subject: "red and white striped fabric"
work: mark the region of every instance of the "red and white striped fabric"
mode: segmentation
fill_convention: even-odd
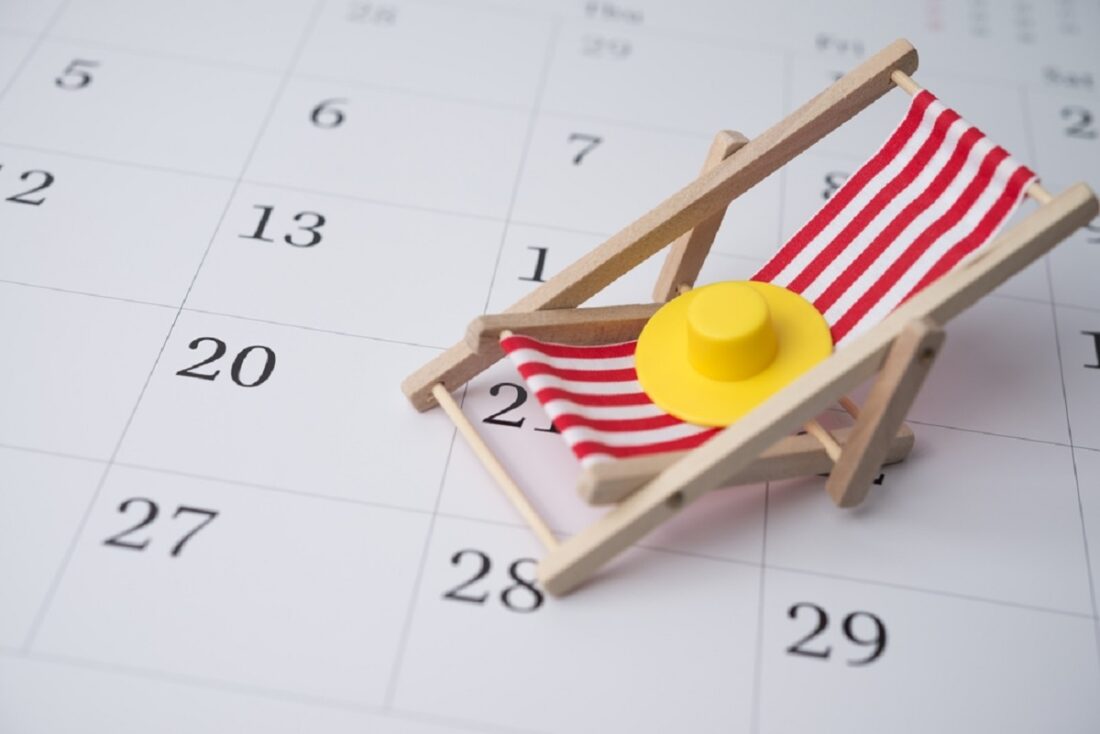
[[[909,297],[936,280],[990,241],[1016,208],[1035,175],[925,90],[914,96],[906,116],[885,143],[753,277],[801,293],[824,314],[838,347],[873,326]],[[634,342],[591,347],[551,344],[516,335],[502,340],[502,345],[583,465],[623,457],[688,449],[700,445],[720,430],[688,424],[664,412],[649,400],[637,381],[634,369]]]

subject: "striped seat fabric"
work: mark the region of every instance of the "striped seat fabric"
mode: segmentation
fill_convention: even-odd
[[[840,186],[821,208],[752,278],[778,284],[803,295],[827,318],[837,348],[878,323],[901,303],[965,260],[990,241],[1019,204],[1036,175],[924,90],[914,96],[905,117],[878,151]],[[573,346],[541,342],[516,334],[502,340],[501,344],[582,464],[697,447],[720,430],[690,424],[669,415],[649,400],[637,381],[634,369],[634,342],[601,346]]]

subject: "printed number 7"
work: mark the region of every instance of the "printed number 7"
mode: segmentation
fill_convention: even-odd
[[[582,141],[586,143],[573,158],[574,165],[579,165],[588,153],[595,149],[599,145],[603,142],[601,137],[593,135],[580,133],[571,133],[568,139],[569,142]]]

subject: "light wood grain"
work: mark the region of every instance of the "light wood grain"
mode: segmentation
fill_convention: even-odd
[[[812,436],[803,434],[785,437],[764,452],[742,471],[726,479],[722,484],[723,488],[829,473],[833,467],[833,461],[827,454],[821,443]],[[661,472],[684,457],[689,452],[669,452],[596,464],[583,471],[578,483],[578,491],[584,500],[593,505],[609,505],[623,500]],[[914,445],[914,434],[904,423],[888,443],[888,449],[884,464],[900,462],[906,458]],[[848,442],[853,427],[844,427],[832,433],[843,448]]]
[[[821,445],[827,456],[835,462],[841,456],[841,445],[833,434],[815,419],[811,419],[803,425],[804,430]]]
[[[928,319],[921,319],[908,326],[894,342],[864,404],[851,434],[826,483],[826,491],[839,507],[854,507],[863,501],[886,459],[891,439],[902,423],[943,345],[944,330]]]
[[[597,521],[549,553],[539,564],[540,583],[552,594],[563,594],[575,588],[602,566],[690,502],[747,468],[763,451],[876,372],[895,339],[914,321],[925,317],[944,324],[1098,215],[1097,199],[1087,185],[1076,184],[1001,234],[985,256],[950,272],[903,304],[882,322],[817,365],[760,406],[667,469]]]
[[[519,514],[538,538],[548,550],[552,550],[558,546],[557,538],[543,519],[535,509],[526,495],[495,456],[466,417],[457,403],[441,384],[433,388],[434,398],[454,424],[473,452]]]
[[[558,341],[575,345],[607,344],[635,340],[647,321],[664,304],[639,304],[631,305],[585,308],[572,308],[486,315],[475,318],[467,328],[466,345],[480,354],[500,349],[499,340],[503,332],[509,331],[541,340]]]
[[[511,313],[577,306],[673,241],[677,237],[723,210],[732,200],[754,186],[894,87],[889,75],[896,69],[910,73],[918,66],[917,52],[907,40],[897,40],[870,58],[780,122],[746,144],[738,152],[701,176],[507,309]],[[431,392],[437,383],[453,390],[491,365],[500,355],[476,353],[463,341],[443,353],[404,380],[402,390],[417,409],[423,411],[436,405]]]
[[[723,207],[719,211],[676,239],[670,248],[658,277],[653,293],[654,301],[665,302],[679,295],[685,287],[689,288],[694,285],[708,253],[724,218],[727,208]],[[711,170],[750,141],[739,132],[724,130],[715,135],[702,168],[702,174]]]

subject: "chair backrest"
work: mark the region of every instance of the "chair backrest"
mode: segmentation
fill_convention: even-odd
[[[825,315],[838,348],[881,321],[896,307],[988,245],[1019,204],[1036,175],[924,89],[914,95],[903,119],[879,149],[857,170],[752,278],[777,284],[804,295]],[[514,334],[500,343],[583,465],[616,459],[692,449],[706,442],[720,430],[693,425],[672,416],[650,401],[639,385],[634,370],[634,342],[599,346],[573,346],[549,343]]]

